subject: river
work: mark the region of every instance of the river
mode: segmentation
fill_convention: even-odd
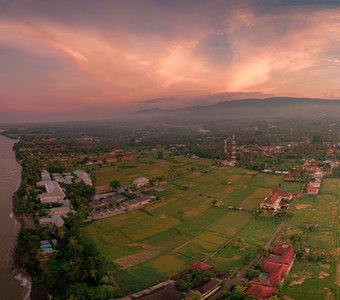
[[[0,298],[6,300],[22,300],[25,296],[25,290],[13,276],[11,272],[11,265],[13,250],[16,238],[18,224],[17,223],[13,216],[12,209],[12,197],[20,182],[21,172],[21,165],[16,161],[14,152],[12,150],[15,141],[4,136],[0,135],[0,242]]]

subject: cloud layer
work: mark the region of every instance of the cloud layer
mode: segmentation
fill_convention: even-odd
[[[76,119],[94,117],[110,117],[116,112],[131,110],[143,104],[143,99],[168,99],[160,102],[171,102],[180,97],[200,100],[202,95],[254,91],[277,95],[340,98],[340,85],[338,81],[340,70],[340,6],[334,1],[232,1],[213,0],[207,1],[174,1],[160,0],[118,1],[20,0],[0,1],[0,119],[5,120],[10,115],[12,119],[28,117],[31,111],[34,117],[47,114],[56,120],[62,115],[72,116]]]

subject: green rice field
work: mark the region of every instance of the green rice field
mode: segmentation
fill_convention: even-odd
[[[287,238],[295,233],[299,234],[307,241],[310,246],[311,250],[327,253],[326,259],[315,262],[296,260],[292,269],[286,281],[284,290],[289,299],[340,299],[340,246],[339,242],[340,232],[339,221],[340,215],[339,213],[340,179],[329,179],[325,178],[322,183],[319,195],[315,196],[303,196],[301,200],[296,206],[293,217],[289,221],[286,229],[283,234],[283,238]],[[311,232],[306,232],[301,225],[305,223],[316,225],[316,229]]]
[[[229,272],[243,266],[242,259],[252,247],[265,244],[280,221],[269,217],[256,217],[254,212],[272,189],[280,184],[286,189],[293,192],[301,189],[300,184],[285,183],[282,176],[269,175],[238,168],[227,167],[221,168],[214,166],[210,160],[176,157],[170,160],[157,160],[147,163],[139,161],[131,162],[132,168],[120,168],[116,165],[98,169],[96,173],[98,185],[109,183],[112,179],[117,179],[126,184],[141,176],[150,177],[166,174],[171,167],[185,171],[196,166],[205,166],[201,171],[186,172],[184,177],[168,181],[164,188],[164,192],[159,193],[162,200],[143,209],[95,221],[85,228],[85,232],[96,244],[109,263],[108,267],[112,272],[118,289],[125,294],[146,288],[172,276],[181,271],[187,266],[197,261],[205,261],[214,266],[216,272]],[[241,208],[243,210],[230,210],[229,206]],[[218,208],[213,205],[217,200],[222,206]]]

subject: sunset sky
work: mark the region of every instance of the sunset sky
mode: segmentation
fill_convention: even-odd
[[[27,121],[45,121],[112,117],[118,113],[149,107],[174,107],[210,98],[206,95],[232,92],[254,92],[272,95],[329,98],[340,98],[340,1],[246,0],[91,0],[0,0],[0,122]]]

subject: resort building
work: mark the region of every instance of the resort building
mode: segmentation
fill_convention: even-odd
[[[260,205],[260,208],[264,210],[269,210],[275,212],[279,211],[280,210],[282,206],[287,206],[281,201],[289,201],[292,199],[293,195],[290,193],[283,190],[279,187],[278,187],[274,189],[273,190],[270,195],[268,195]]]

